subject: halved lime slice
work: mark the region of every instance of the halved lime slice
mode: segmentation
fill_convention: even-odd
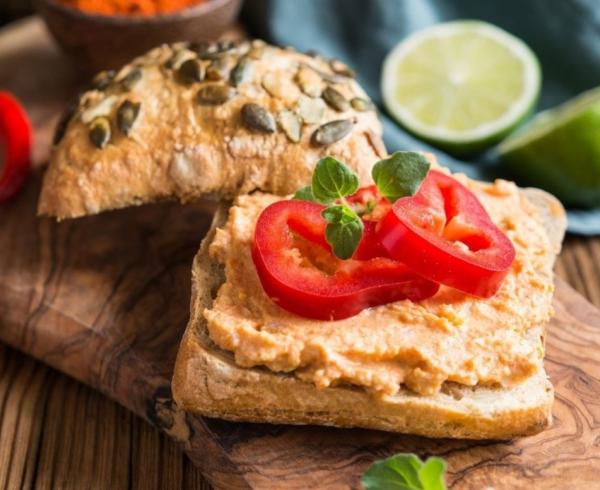
[[[391,114],[400,124],[419,137],[453,153],[463,154],[478,151],[501,139],[519,124],[533,109],[540,90],[540,74],[539,63],[530,49],[516,37],[488,23],[477,21],[457,21],[436,25],[411,35],[396,46],[384,61],[381,84],[384,103]]]
[[[523,128],[507,139],[498,148],[501,160],[521,183],[543,188],[553,193],[566,205],[585,207],[600,206],[600,87],[585,92],[555,108],[544,111],[537,115],[528,126]]]

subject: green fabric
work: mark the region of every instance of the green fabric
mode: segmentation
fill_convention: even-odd
[[[243,15],[252,35],[276,44],[292,46],[300,50],[314,49],[327,56],[340,58],[357,70],[359,81],[381,110],[384,124],[384,140],[389,151],[420,149],[434,151],[441,162],[456,171],[463,171],[475,177],[489,179],[502,173],[496,166],[496,156],[493,149],[469,162],[459,161],[417,139],[404,131],[386,115],[383,109],[379,87],[380,68],[387,52],[408,34],[439,22],[458,19],[476,19],[491,22],[524,40],[538,56],[542,66],[543,88],[538,109],[544,109],[556,105],[600,83],[600,0],[247,0]],[[569,210],[569,231],[582,234],[600,234],[600,209],[591,211]]]

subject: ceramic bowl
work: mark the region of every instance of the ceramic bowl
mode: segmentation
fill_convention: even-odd
[[[37,0],[36,9],[44,20],[49,30],[63,50],[77,62],[85,71],[93,72],[108,68],[117,68],[133,58],[160,44],[181,41],[208,41],[216,39],[232,26],[238,15],[242,0],[212,0],[172,13],[154,16],[109,16],[86,13],[53,0]]]

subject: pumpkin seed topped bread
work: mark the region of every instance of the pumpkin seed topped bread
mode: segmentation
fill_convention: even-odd
[[[212,195],[228,198],[257,189],[280,195],[291,193],[309,181],[315,161],[325,155],[331,155],[345,162],[358,173],[362,181],[369,181],[371,164],[386,154],[381,138],[382,129],[373,105],[353,77],[355,73],[342,62],[268,45],[261,41],[239,43],[187,44],[163,45],[134,60],[117,72],[104,71],[94,78],[92,88],[81,96],[77,107],[59,126],[49,167],[45,175],[38,209],[38,213],[64,219],[165,199],[178,199],[185,202]]]

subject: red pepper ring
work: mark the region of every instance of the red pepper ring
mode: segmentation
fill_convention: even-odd
[[[263,288],[269,297],[283,308],[304,317],[326,320],[336,320],[350,317],[369,307],[405,299],[417,301],[430,297],[437,292],[439,285],[416,275],[401,263],[388,258],[378,257],[363,261],[353,259],[342,261],[331,255],[332,271],[326,272],[294,253],[294,240],[292,230],[305,238],[324,237],[326,222],[320,213],[325,206],[307,201],[288,200],[275,203],[264,209],[257,221],[252,250],[252,257]]]
[[[405,264],[416,273],[431,280],[460,290],[467,293],[486,298],[496,293],[515,258],[515,250],[509,238],[495,225],[478,199],[472,192],[451,176],[431,170],[416,195],[397,200],[388,214],[379,223],[377,232],[383,246],[393,258]]]
[[[4,202],[16,194],[23,185],[32,163],[30,158],[32,134],[31,127],[26,113],[17,100],[10,94],[6,92],[0,92],[0,147],[3,151],[3,169],[0,176],[0,202]]]

